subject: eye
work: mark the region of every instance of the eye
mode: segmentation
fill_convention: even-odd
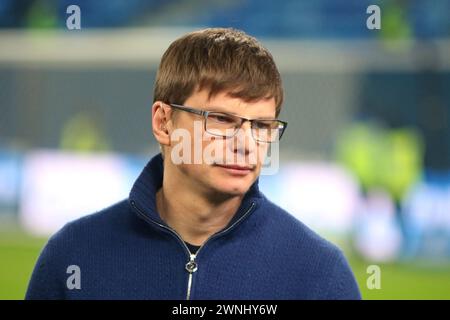
[[[209,117],[212,120],[219,123],[233,123],[235,122],[233,117],[231,117],[225,114],[210,114]]]
[[[272,121],[255,121],[254,123],[254,127],[258,129],[273,129],[274,127],[274,122]]]

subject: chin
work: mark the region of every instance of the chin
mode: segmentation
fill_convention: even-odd
[[[225,194],[226,194],[234,196],[240,196],[245,194],[248,190],[248,188],[244,188],[241,186],[228,186],[218,189],[218,190]]]
[[[252,184],[252,180],[242,178],[238,179],[234,178],[220,178],[222,179],[213,180],[213,189],[220,193],[236,196],[243,195],[248,191]]]

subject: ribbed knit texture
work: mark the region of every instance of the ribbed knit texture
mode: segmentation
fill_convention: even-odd
[[[43,250],[34,269],[26,295],[26,299],[186,299],[189,274],[184,267],[189,260],[188,253],[182,241],[166,228],[156,209],[155,193],[161,187],[163,172],[162,156],[158,154],[151,159],[135,183],[128,198],[96,213],[69,223],[51,238]],[[271,202],[260,192],[256,181],[245,196],[240,207],[230,223],[223,231],[209,239],[199,251],[196,260],[199,268],[193,275],[190,299],[360,299],[360,293],[357,284],[346,260],[338,248],[320,237],[291,215]],[[69,289],[66,283],[71,274],[66,271],[71,264],[80,267],[80,289]]]

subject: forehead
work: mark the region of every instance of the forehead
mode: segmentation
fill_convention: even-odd
[[[185,101],[185,105],[205,110],[230,113],[249,118],[275,118],[276,112],[276,104],[274,98],[257,100],[248,102],[240,98],[231,97],[227,92],[221,92],[209,98],[209,93],[206,89],[193,94]]]

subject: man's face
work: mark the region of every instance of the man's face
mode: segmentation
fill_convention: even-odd
[[[259,176],[264,158],[269,146],[268,143],[255,141],[252,135],[249,121],[244,123],[235,136],[228,138],[218,137],[205,132],[204,117],[199,115],[179,110],[172,109],[171,146],[167,148],[165,157],[169,158],[171,170],[175,170],[184,178],[189,179],[191,187],[207,193],[231,196],[243,195]],[[196,109],[228,113],[251,119],[274,119],[276,114],[275,99],[266,99],[253,102],[246,102],[241,99],[231,97],[225,93],[221,93],[208,99],[208,93],[205,89],[194,94],[184,102],[184,105]],[[190,148],[185,148],[187,142],[181,143],[181,139],[174,139],[174,133],[180,129],[189,134],[190,138]],[[186,153],[190,153],[190,163],[173,164],[181,154],[186,155]]]

